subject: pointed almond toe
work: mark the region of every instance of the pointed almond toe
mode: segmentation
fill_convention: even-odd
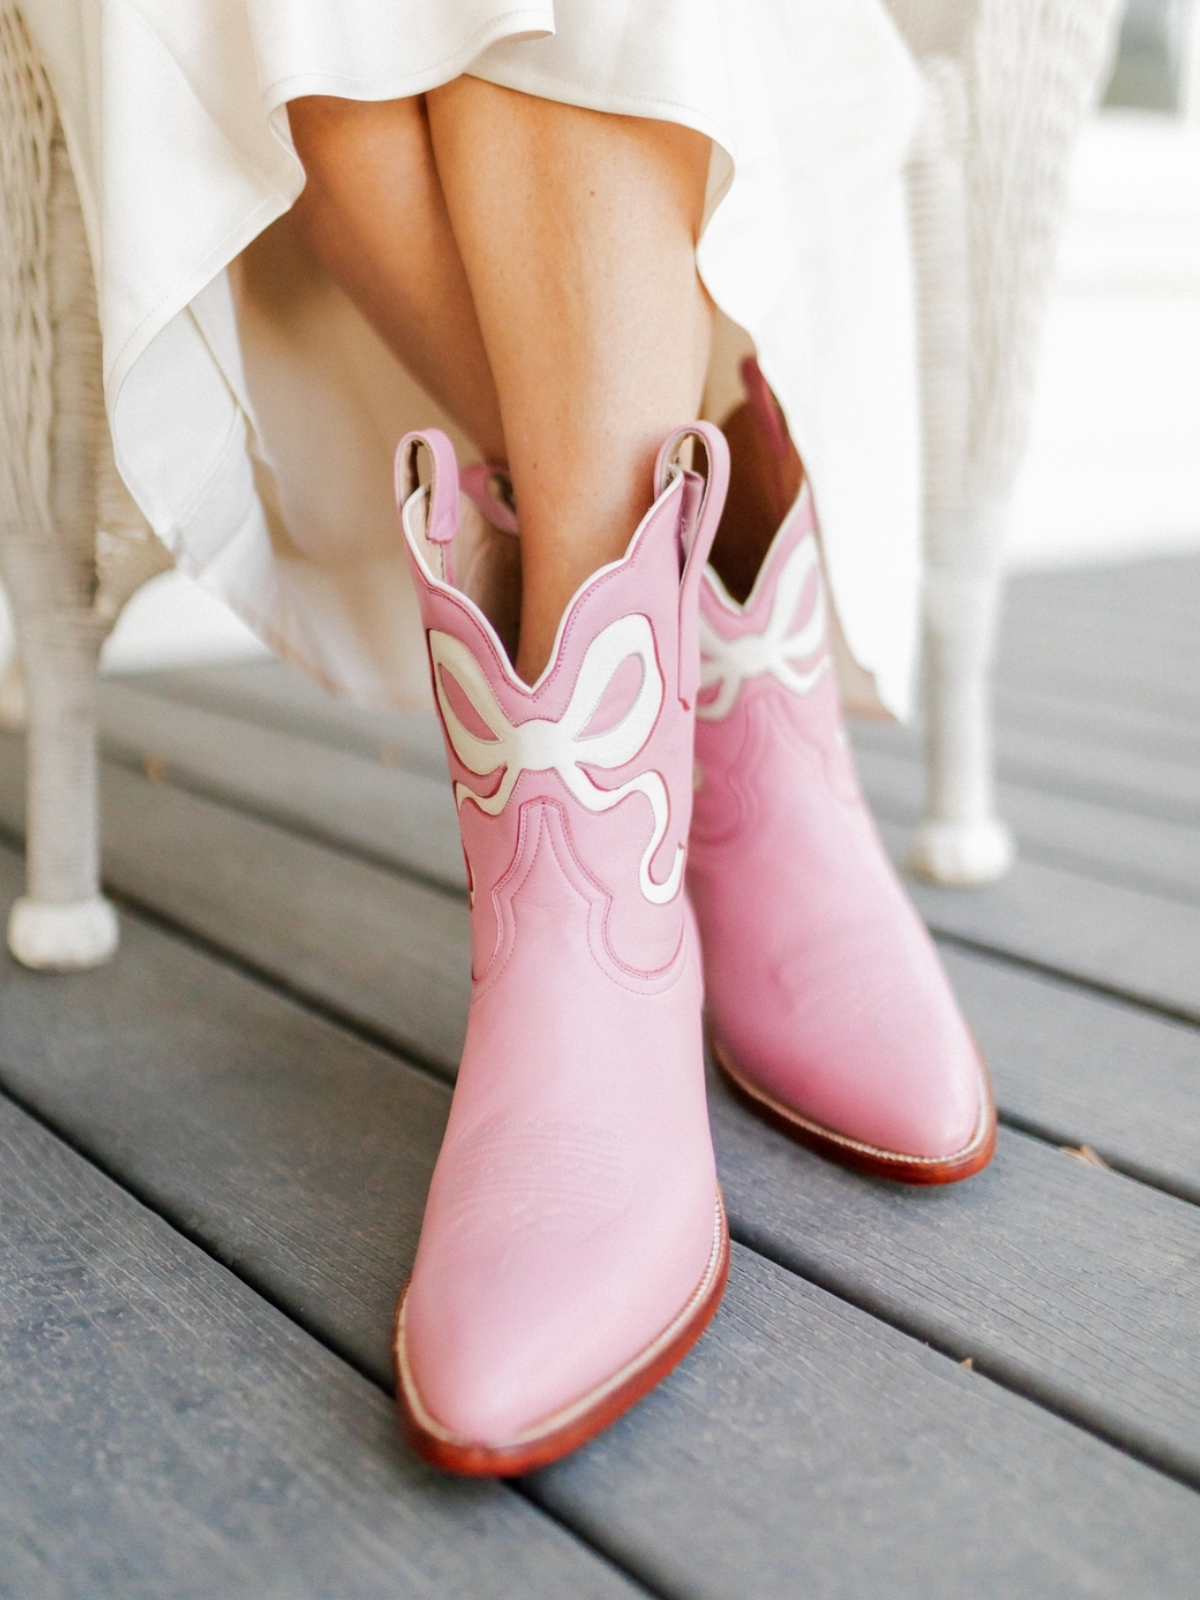
[[[517,1360],[497,1361],[495,1348],[447,1361],[444,1349],[428,1361],[418,1355],[410,1327],[411,1279],[402,1292],[397,1312],[394,1347],[398,1399],[405,1434],[417,1454],[442,1469],[469,1476],[516,1476],[550,1464],[586,1443],[640,1401],[688,1354],[716,1314],[728,1277],[730,1250],[727,1222],[718,1193],[709,1255],[699,1280],[670,1323],[640,1345],[619,1365],[582,1378],[577,1361],[561,1359],[564,1346],[557,1343],[546,1361],[539,1360],[535,1348],[521,1348]],[[436,1396],[421,1381],[427,1366],[435,1376]]]

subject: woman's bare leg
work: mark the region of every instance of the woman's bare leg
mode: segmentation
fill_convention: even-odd
[[[422,99],[365,102],[327,97],[303,97],[288,104],[291,132],[308,180],[292,212],[307,242],[403,364],[460,425],[490,462],[505,461],[505,442],[496,392],[460,254],[449,222],[432,151]]]
[[[523,596],[518,671],[531,682],[549,658],[559,619],[573,591],[599,566],[621,554],[652,497],[652,464],[663,435],[698,411],[711,334],[711,308],[694,266],[710,150],[707,138],[676,125],[585,111],[463,77],[420,100],[364,103],[312,96],[289,105],[293,137],[309,178],[295,214],[309,242],[407,367],[462,425],[489,459],[510,461],[521,522]]]
[[[574,590],[600,565],[621,555],[651,500],[654,456],[668,430],[698,414],[711,337],[711,306],[696,274],[695,249],[702,213],[711,143],[701,135],[676,125],[593,112],[524,95],[465,76],[427,95],[434,157],[498,392],[521,526],[523,590],[518,672],[532,682],[549,659],[559,619]]]

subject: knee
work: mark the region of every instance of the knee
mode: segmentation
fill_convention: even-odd
[[[426,138],[424,96],[385,101],[362,101],[332,96],[303,96],[287,103],[288,117],[294,147],[303,166],[310,190],[336,190],[369,160],[371,152],[384,143],[390,146],[405,135]]]

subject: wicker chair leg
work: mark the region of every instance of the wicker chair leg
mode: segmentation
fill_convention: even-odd
[[[926,583],[924,609],[924,666],[926,733],[926,817],[914,840],[910,861],[913,870],[942,884],[965,885],[993,881],[1009,869],[1015,852],[1011,834],[995,813],[988,680],[999,581],[997,520],[971,516],[969,480],[972,342],[973,334],[967,155],[969,131],[968,81],[960,61],[936,54],[924,62],[926,109],[908,175],[917,282],[924,449]]]
[[[991,694],[991,666],[1002,583],[1000,560],[1007,507],[979,508],[957,520],[952,533],[944,528],[943,561],[927,574],[924,625],[926,744],[926,814],[913,842],[910,863],[916,873],[942,885],[961,887],[995,882],[1009,870],[1017,854],[1013,836],[996,811]],[[958,560],[944,559],[952,549]]]
[[[118,937],[115,914],[98,891],[95,678],[103,627],[96,613],[97,462],[108,441],[101,391],[101,356],[92,268],[76,191],[50,85],[19,12],[10,0],[0,0],[0,365],[6,378],[0,396],[0,559],[26,675],[28,738],[27,785],[27,895],[13,908],[7,936],[14,955],[29,966],[64,969],[92,966],[112,956]]]
[[[943,884],[981,884],[1003,875],[1015,857],[1011,835],[995,812],[989,677],[1002,582],[1002,553],[1008,506],[1028,437],[1035,362],[1051,268],[1065,210],[1068,164],[1084,116],[1095,96],[1116,22],[1117,0],[978,0],[967,34],[948,56],[925,57],[928,109],[910,179],[920,305],[927,482],[926,696],[928,772],[927,815],[912,852],[915,869]]]
[[[64,610],[28,620],[21,632],[27,691],[27,894],[14,905],[8,925],[8,942],[13,954],[26,966],[63,970],[89,967],[107,960],[117,948],[118,932],[114,910],[99,892],[99,861],[96,731],[96,672],[100,630],[90,615]]]

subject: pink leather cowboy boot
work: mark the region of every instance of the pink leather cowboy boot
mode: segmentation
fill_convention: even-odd
[[[429,1461],[462,1473],[522,1473],[571,1451],[628,1408],[684,1356],[715,1312],[727,1276],[728,1240],[708,1126],[703,1069],[701,957],[682,881],[691,810],[694,709],[699,682],[696,593],[727,486],[727,448],[717,431],[700,424],[669,439],[658,461],[658,496],[621,559],[601,569],[578,591],[563,617],[551,662],[532,688],[519,680],[487,614],[457,583],[458,480],[450,441],[434,430],[402,440],[397,459],[398,494],[454,783],[471,895],[473,989],[464,1054],[414,1265],[398,1305],[395,1346],[399,1393],[410,1441]],[[697,435],[709,454],[708,484],[671,463],[686,436]],[[417,488],[415,466],[422,446],[434,462],[431,485]]]
[[[859,788],[846,738],[829,647],[825,593],[812,500],[806,483],[776,534],[744,605],[734,601],[710,566],[701,588],[702,687],[696,734],[697,789],[687,876],[703,944],[709,1028],[714,1051],[729,1080],[753,1108],[800,1141],[853,1166],[909,1183],[942,1183],[969,1176],[987,1163],[995,1145],[995,1116],[986,1070],[955,1001],[935,948],[889,863]]]

